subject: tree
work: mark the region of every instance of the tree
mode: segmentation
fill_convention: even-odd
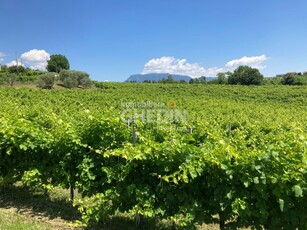
[[[68,77],[63,80],[63,84],[65,88],[76,88],[78,87],[78,83],[77,78],[71,76],[69,77]]]
[[[7,68],[7,72],[6,79],[9,85],[12,87],[13,85],[20,75],[26,72],[26,70],[23,66],[19,66],[15,65],[17,66],[11,66]]]
[[[247,66],[239,66],[228,78],[228,84],[232,84],[251,85],[260,85],[262,82],[264,77],[263,76],[259,71],[258,69]]]
[[[26,72],[26,70],[23,66],[19,66],[13,65],[15,66],[11,66],[7,68],[7,70],[9,73],[13,73],[17,75],[18,75],[22,74]]]
[[[50,73],[47,73],[40,75],[38,83],[38,87],[45,89],[52,89],[55,81],[55,73],[54,73],[48,72]]]
[[[200,76],[202,77],[198,78],[198,82],[202,84],[205,84],[206,82],[206,77],[204,76]]]
[[[192,79],[194,78],[190,79],[189,84],[199,84],[200,82],[198,78],[196,78]]]
[[[226,73],[220,72],[217,74],[217,79],[216,80],[217,84],[226,84],[227,82],[227,80]]]
[[[204,76],[202,76],[198,78],[194,78],[190,79],[189,84],[206,84],[206,77]]]
[[[302,84],[297,77],[287,74],[282,78],[281,83],[281,84],[286,85],[300,85]]]
[[[175,80],[172,75],[168,75],[166,79],[165,78],[161,79],[160,78],[158,82],[161,83],[177,83],[179,82]]]
[[[17,74],[15,73],[8,73],[6,78],[7,80],[7,81],[11,87],[12,87],[15,82],[17,79]]]
[[[8,69],[7,65],[0,65],[0,71],[3,72],[7,72]]]
[[[50,56],[50,60],[48,60],[47,68],[48,72],[54,72],[58,73],[62,70],[69,70],[70,68],[70,66],[68,60],[65,56],[58,54],[54,55],[52,55]]]
[[[160,82],[163,83],[176,83],[176,82],[172,75],[168,75],[167,78],[168,79],[161,79]]]
[[[90,75],[85,72],[69,70],[63,70],[58,74],[60,75],[60,79],[63,83],[65,88],[75,88],[79,86],[87,88],[91,87],[92,83],[89,77],[89,76]]]
[[[89,88],[92,87],[92,82],[89,77],[83,77],[85,78],[81,78],[80,81],[80,85],[85,88]]]

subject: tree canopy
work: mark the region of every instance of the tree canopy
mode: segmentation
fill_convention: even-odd
[[[61,80],[66,88],[74,88],[79,86],[87,88],[91,87],[92,82],[91,81],[88,73],[80,71],[66,70],[62,70],[59,75]]]
[[[38,83],[38,87],[45,89],[52,89],[55,82],[55,73],[48,72],[50,73],[45,73],[41,75],[40,75]]]
[[[19,66],[13,65],[15,66],[11,66],[7,68],[7,70],[9,73],[13,73],[17,75],[22,74],[23,74],[27,71],[26,70],[23,66]]]
[[[57,54],[50,56],[50,60],[48,60],[48,63],[47,68],[48,72],[54,72],[58,73],[62,70],[69,70],[70,68],[69,62],[67,58],[63,55]]]
[[[232,84],[251,85],[260,85],[262,82],[264,77],[263,76],[259,71],[258,69],[247,66],[239,66],[233,73],[229,75],[228,80],[228,84]]]

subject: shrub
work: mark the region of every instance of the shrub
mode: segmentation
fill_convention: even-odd
[[[286,77],[285,75],[281,81],[281,84],[286,85],[301,85],[304,83],[300,82],[300,81],[297,77],[289,75],[286,75]]]
[[[55,81],[55,73],[46,73],[41,75],[40,75],[38,83],[38,87],[40,88],[47,89],[52,89]]]
[[[65,88],[74,88],[78,87],[78,83],[77,78],[76,78],[72,76],[68,76],[70,77],[65,78],[63,82]]]
[[[76,71],[66,70],[62,70],[60,73],[60,79],[63,83],[65,88],[74,88],[79,86],[86,87],[86,88],[91,86],[91,84],[92,84],[88,74],[86,72]]]
[[[92,81],[87,77],[83,77],[85,78],[81,78],[80,81],[80,85],[86,88],[90,88],[92,85]]]

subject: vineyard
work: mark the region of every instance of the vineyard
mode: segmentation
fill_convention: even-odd
[[[81,213],[83,225],[104,221],[118,211],[123,213],[127,212],[140,217],[165,219],[173,222],[176,228],[194,229],[195,224],[218,223],[221,229],[236,229],[240,227],[250,227],[254,229],[307,229],[307,86],[245,86],[170,84],[105,83],[103,89],[73,90],[62,89],[54,90],[0,88],[1,105],[0,110],[0,178],[1,186],[6,186],[20,180],[30,187],[50,190],[57,186],[70,189],[73,202]],[[74,199],[74,190],[79,192],[83,198]]]

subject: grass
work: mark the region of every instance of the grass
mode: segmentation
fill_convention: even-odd
[[[22,229],[29,230],[39,230],[37,229],[44,230],[48,230],[52,229],[48,224],[38,220],[36,220],[33,218],[29,218],[16,213],[14,210],[7,210],[1,209],[0,212],[0,229],[3,230],[18,230]]]
[[[81,219],[79,213],[71,204],[69,200],[69,191],[61,188],[56,188],[47,195],[42,191],[31,191],[22,186],[20,182],[12,186],[0,189],[0,230],[5,229],[23,229],[27,230],[56,229],[83,229],[80,227],[73,227],[75,222]],[[133,216],[129,214],[118,213],[110,218],[102,225],[100,224],[94,224],[84,229],[91,230],[120,230],[124,229],[128,230],[139,229],[146,229],[150,230],[159,229],[174,229],[171,223],[164,221],[158,221],[153,219],[144,221],[144,223],[138,229]],[[76,199],[80,195],[76,194]]]
[[[43,191],[30,191],[19,184],[0,189],[0,230],[5,229],[15,229],[14,225],[18,225],[16,229],[71,229],[68,223],[80,219],[80,216],[78,212],[69,202],[69,192],[65,190],[57,188],[47,196]],[[14,221],[10,221],[12,219],[7,217],[13,216]],[[29,225],[33,227],[30,228],[26,227]]]
[[[69,201],[69,191],[59,188],[55,189],[47,195],[42,191],[31,191],[24,187],[19,183],[12,186],[6,187],[0,187],[0,230],[46,230],[69,229],[79,230],[83,228],[75,224],[80,220],[80,215],[75,207],[73,207]],[[124,230],[144,229],[148,230],[165,229],[177,229],[171,222],[157,219],[146,219],[141,226],[136,226],[134,218],[131,214],[122,213],[118,213],[111,217],[102,225],[92,225],[84,229],[87,230]],[[219,229],[218,225],[204,225],[197,228],[200,230],[217,230]],[[80,195],[76,194],[77,198]]]

